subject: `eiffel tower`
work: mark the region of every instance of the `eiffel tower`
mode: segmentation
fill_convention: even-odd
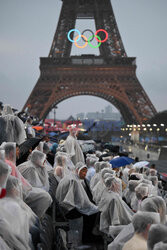
[[[57,104],[66,99],[74,96],[87,95],[100,97],[108,101],[116,107],[120,112],[125,122],[130,124],[135,123],[141,124],[149,119],[156,114],[156,110],[147,95],[136,76],[136,58],[127,56],[118,28],[110,0],[63,0],[62,7],[57,27],[48,57],[40,58],[40,76],[23,109],[28,111],[31,115],[36,116],[43,120],[47,115]],[[103,29],[108,33],[108,38],[106,42],[102,43],[99,48],[100,56],[91,55],[71,56],[72,43],[67,38],[68,32],[75,27],[76,19],[93,19],[95,22],[96,30]],[[104,33],[99,33],[100,38],[102,41]],[[71,39],[74,39],[74,33],[71,33]]]

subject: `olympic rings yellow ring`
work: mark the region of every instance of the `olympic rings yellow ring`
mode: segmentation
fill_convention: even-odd
[[[81,48],[85,48],[87,46],[88,42],[87,38],[83,35],[80,36],[83,37],[85,40],[85,44],[83,46],[79,46],[77,43],[77,39],[79,38],[79,35],[75,37],[74,42],[76,46],[76,47]]]

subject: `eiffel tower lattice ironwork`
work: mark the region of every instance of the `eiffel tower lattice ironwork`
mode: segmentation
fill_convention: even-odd
[[[40,76],[25,105],[23,110],[27,109],[31,115],[44,119],[55,105],[68,98],[80,95],[89,95],[101,97],[114,105],[121,113],[126,123],[138,123],[140,124],[149,119],[156,114],[156,110],[147,95],[136,76],[136,68],[135,57],[128,57],[125,51],[116,21],[110,0],[63,0],[62,7],[57,27],[48,57],[44,58],[40,58]],[[99,47],[100,56],[93,55],[71,56],[72,43],[67,39],[67,35],[70,30],[75,28],[76,20],[80,18],[83,19],[94,19],[95,23],[96,29],[105,29],[108,34],[108,40]],[[74,33],[71,33],[72,40]]]

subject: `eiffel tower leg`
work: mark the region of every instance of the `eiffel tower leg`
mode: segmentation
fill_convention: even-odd
[[[70,57],[71,50],[72,44],[67,38],[67,35],[69,31],[75,27],[76,17],[76,0],[70,0],[72,1],[64,0],[58,24],[53,41],[49,54],[49,57],[54,57],[59,58],[66,57]],[[71,39],[73,36],[73,32],[71,35]]]
[[[100,51],[100,54],[105,58],[110,57],[108,56],[114,57],[112,56],[121,57],[125,57],[127,56],[124,48],[120,34],[118,29],[113,10],[111,4],[110,0],[106,0],[100,1],[102,0],[96,0],[95,3],[95,19],[96,29],[105,29],[108,33],[109,36],[107,41],[104,43],[99,47]]]

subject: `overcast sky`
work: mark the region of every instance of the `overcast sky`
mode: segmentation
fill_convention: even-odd
[[[49,52],[52,41],[56,28],[61,8],[61,0],[0,0],[0,85],[1,89],[0,94],[0,100],[4,103],[8,103],[20,110],[23,106],[37,81],[39,76],[39,57],[47,57]],[[137,57],[137,76],[157,110],[160,111],[167,109],[167,29],[167,0],[112,0],[112,3],[118,26],[128,56]],[[57,118],[67,118],[70,114],[74,115],[79,112],[100,111],[109,103],[102,99],[95,97],[80,96],[68,99],[58,105],[57,114]],[[82,29],[85,24],[77,22],[77,27]],[[71,53],[75,54],[80,53],[73,49]],[[86,50],[85,53],[91,53]]]

